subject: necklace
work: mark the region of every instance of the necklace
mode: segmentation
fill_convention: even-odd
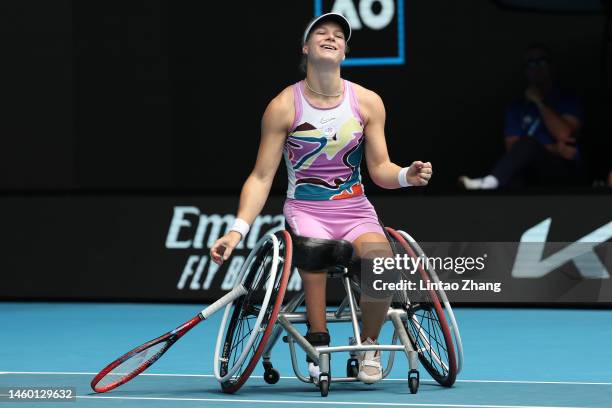
[[[308,89],[315,94],[327,97],[337,97],[341,95],[342,95],[342,91],[341,91],[336,94],[327,94],[313,90],[307,81],[306,78],[304,81]]]

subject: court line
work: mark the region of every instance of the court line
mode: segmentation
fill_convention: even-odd
[[[604,385],[608,386],[612,385],[612,382],[589,382],[567,381],[547,381],[525,380],[491,380],[465,379],[463,380],[456,380],[456,382],[473,383],[499,383],[522,384],[542,384],[575,385]],[[95,372],[36,372],[25,371],[21,372],[0,372],[0,374],[33,375],[95,375],[99,373]],[[138,376],[182,377],[190,377],[213,378],[214,374],[182,374],[160,373],[143,373]],[[408,381],[404,378],[387,378],[382,381]],[[297,378],[293,376],[281,376],[280,379],[293,379],[297,380]],[[421,382],[429,382],[436,383],[434,380],[422,379]],[[263,376],[251,376],[251,378],[263,378]]]
[[[130,400],[149,400],[172,401],[190,401],[213,402],[250,403],[283,404],[296,404],[343,405],[391,406],[422,407],[440,407],[463,408],[585,408],[587,407],[551,406],[513,405],[454,404],[413,403],[374,402],[335,401],[312,401],[290,400],[264,400],[244,399],[216,398],[181,398],[159,397],[124,397],[102,396],[78,396],[77,394],[76,398],[91,399],[107,399]]]

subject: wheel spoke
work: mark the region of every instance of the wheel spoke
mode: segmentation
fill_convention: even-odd
[[[270,320],[276,310],[280,310],[278,301],[281,282],[286,278],[288,272],[284,267],[285,258],[289,259],[290,255],[285,253],[284,239],[289,236],[285,231],[277,241],[281,244],[276,247],[278,251],[278,258],[274,257],[275,252],[275,239],[268,237],[268,241],[262,245],[258,244],[258,252],[253,256],[253,260],[244,274],[243,284],[248,293],[242,298],[242,302],[236,304],[236,310],[227,325],[224,342],[226,346],[222,348],[222,358],[229,362],[222,388],[227,392],[234,392],[242,385],[254,367],[254,361],[258,360],[262,351],[262,340],[269,335],[269,330],[274,327]],[[268,299],[266,308],[262,308],[261,303],[264,298]],[[273,267],[277,269],[273,280],[271,272]],[[231,373],[230,379],[226,377]]]
[[[405,320],[405,326],[411,342],[418,353],[419,359],[428,372],[438,383],[448,386],[452,385],[457,368],[451,364],[451,358],[449,349],[452,345],[452,341],[442,322],[444,317],[439,315],[441,308],[438,293],[427,290],[405,291],[398,296],[398,298],[407,300],[408,319]],[[424,256],[422,250],[415,248],[405,240],[403,236],[389,229],[390,236],[396,244],[395,248],[401,248],[401,252],[413,256]],[[435,279],[428,266],[424,266],[418,270],[416,277],[425,283]]]

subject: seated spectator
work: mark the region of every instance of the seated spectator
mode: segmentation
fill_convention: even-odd
[[[467,189],[517,188],[529,184],[546,186],[575,184],[580,176],[580,156],[575,137],[582,125],[582,106],[577,96],[561,90],[553,80],[550,54],[547,48],[541,45],[535,45],[528,48],[525,55],[525,73],[528,84],[522,98],[513,102],[506,111],[505,132],[505,140],[506,154],[501,157],[488,175],[481,178],[470,178],[463,176],[459,178],[460,185]]]

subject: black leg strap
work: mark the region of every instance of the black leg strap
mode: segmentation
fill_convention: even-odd
[[[305,339],[313,346],[328,346],[330,343],[330,337],[328,332],[309,332],[305,335]],[[306,358],[307,362],[313,362],[311,358],[307,354]]]
[[[311,345],[316,346],[325,346],[329,345],[330,341],[330,337],[328,332],[308,332],[305,337],[306,339]]]

